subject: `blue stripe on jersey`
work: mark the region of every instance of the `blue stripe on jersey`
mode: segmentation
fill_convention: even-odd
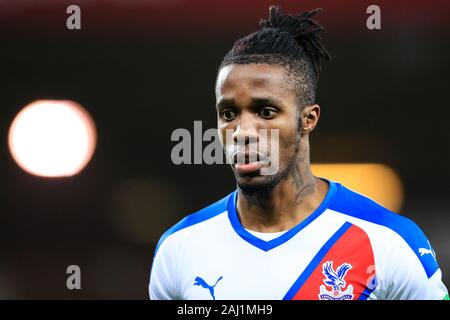
[[[369,288],[368,286],[364,291],[363,291],[358,299],[359,300],[367,300],[372,292],[376,287],[376,285],[373,285],[375,286]]]
[[[310,277],[312,273],[317,267],[320,262],[325,256],[331,248],[352,225],[350,222],[346,222],[336,231],[322,247],[314,257],[289,290],[284,297],[283,300],[291,300],[300,289],[308,278]]]
[[[421,229],[415,223],[409,219],[392,212],[370,199],[364,196],[352,191],[337,183],[337,193],[333,200],[329,205],[329,209],[357,218],[373,223],[384,226],[394,231],[405,240],[420,261],[429,279],[434,274],[439,267],[435,258],[432,254],[425,254],[421,256],[418,248],[432,250],[428,240]]]
[[[212,204],[207,207],[187,216],[164,233],[161,237],[156,247],[154,255],[155,256],[160,246],[167,237],[176,232],[188,227],[199,223],[205,221],[218,215],[226,211],[227,207],[228,200],[233,193],[232,193],[218,201]]]
[[[336,192],[337,188],[334,182],[323,179],[329,183],[329,189],[325,197],[322,202],[311,215],[294,227],[285,233],[278,237],[269,241],[265,241],[248,232],[241,224],[238,217],[236,209],[237,191],[235,191],[229,199],[228,206],[228,213],[231,224],[236,233],[247,242],[266,252],[284,243],[289,240],[323,213],[327,208],[330,201]]]

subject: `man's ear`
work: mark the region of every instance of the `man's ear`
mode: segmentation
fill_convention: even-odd
[[[317,124],[319,120],[320,114],[320,106],[316,104],[308,106],[307,106],[303,108],[302,113],[302,135],[308,134],[313,131]]]

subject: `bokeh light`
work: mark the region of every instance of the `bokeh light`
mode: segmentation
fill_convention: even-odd
[[[312,170],[314,175],[339,182],[345,186],[374,200],[385,207],[395,212],[399,212],[403,202],[403,187],[399,175],[391,168],[383,164],[373,163],[352,163],[347,164],[312,164]]]
[[[76,102],[65,100],[40,100],[32,103],[23,108],[14,119],[10,128],[8,138],[9,148],[13,158],[20,167],[30,174],[47,177],[63,177],[72,176],[80,172],[87,164],[93,155],[96,144],[96,131],[94,121],[86,110]]]

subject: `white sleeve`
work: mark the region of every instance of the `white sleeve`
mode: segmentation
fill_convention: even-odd
[[[175,255],[170,253],[171,250],[168,248],[166,239],[157,250],[153,260],[151,271],[149,287],[149,295],[151,300],[173,300],[177,299],[175,283]]]
[[[417,268],[413,268],[413,266],[417,266],[416,262],[408,267],[398,270],[393,276],[391,285],[391,289],[388,293],[387,299],[392,300],[444,300],[448,295],[447,290],[441,279],[442,275],[441,270],[437,269],[433,275],[429,278],[423,269]]]
[[[387,290],[385,299],[394,300],[441,300],[448,297],[448,291],[441,279],[442,275],[441,270],[438,265],[435,254],[427,239],[426,242],[420,241],[416,245],[410,246],[404,241],[398,241],[399,245],[392,251],[390,267],[391,270],[386,271],[389,275],[389,279],[387,279]]]

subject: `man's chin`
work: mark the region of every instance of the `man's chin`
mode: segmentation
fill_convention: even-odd
[[[269,192],[281,181],[281,177],[274,175],[268,176],[270,175],[262,175],[258,172],[253,173],[244,175],[235,173],[236,182],[240,190],[245,194],[252,195],[256,193],[265,193]]]

